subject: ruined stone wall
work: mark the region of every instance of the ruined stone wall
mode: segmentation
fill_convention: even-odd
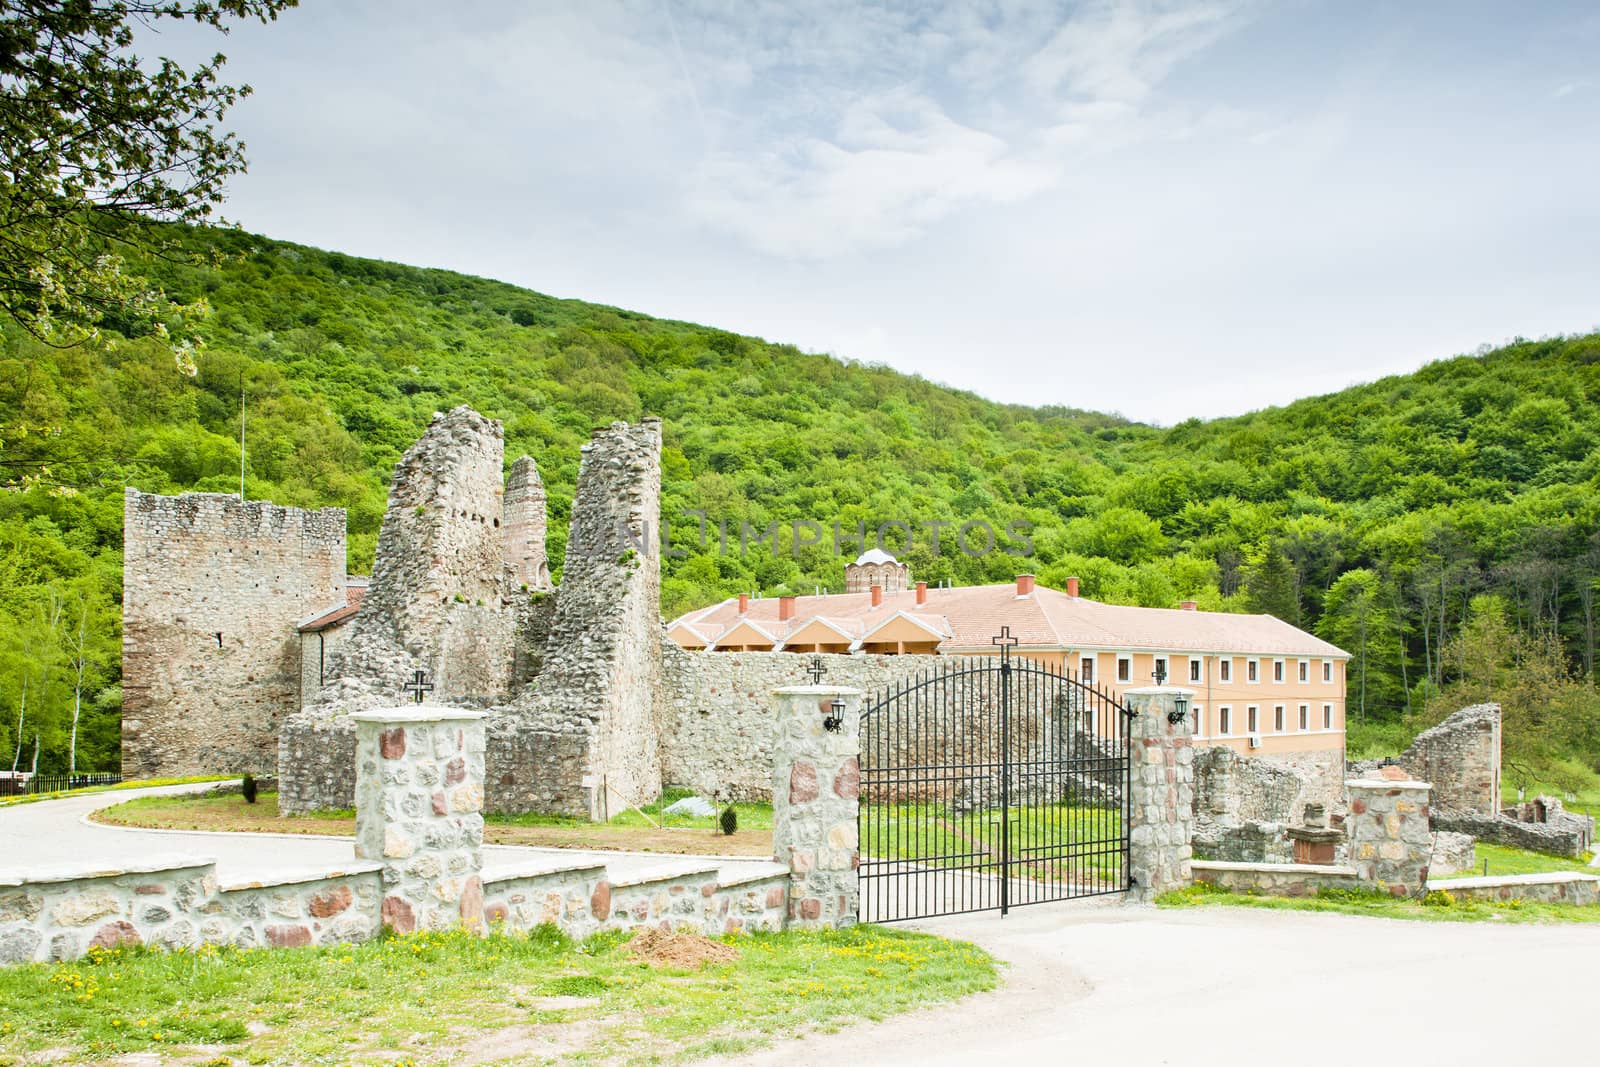
[[[345,585],[345,513],[339,507],[309,511],[215,494],[151,495],[129,488],[125,495],[124,531],[122,771],[129,778],[224,772],[270,773],[275,766],[278,723],[297,708],[300,686],[297,624],[307,616],[342,603]]]
[[[503,503],[504,560],[512,572],[511,579],[515,588],[530,591],[547,591],[553,588],[546,556],[546,494],[534,460],[525,454],[514,462],[506,482]]]
[[[688,652],[664,637],[662,720],[659,725],[664,782],[709,794],[721,792],[739,800],[769,800],[776,714],[773,690],[809,682],[810,654],[775,652],[715,653]],[[884,687],[949,661],[935,656],[826,655],[823,683],[861,690],[870,702]]]
[[[563,574],[536,689],[500,710],[505,721],[489,723],[491,742],[537,752],[541,735],[560,756],[522,767],[491,754],[490,791],[502,804],[541,796],[565,798],[560,808],[513,808],[509,810],[557,810],[601,819],[659,796],[661,788],[658,705],[661,700],[662,627],[659,611],[659,556],[655,546],[659,521],[661,429],[659,419],[648,418],[635,426],[620,422],[597,430],[582,451]]]
[[[351,623],[348,644],[329,666],[323,701],[354,711],[404,699],[403,684],[415,669],[432,676],[434,701],[483,706],[505,700],[510,694],[517,607],[504,557],[505,541],[502,518],[503,436],[502,425],[463,406],[435,416],[428,429],[397,465],[379,538],[371,582],[361,607]]]
[[[1396,762],[1415,778],[1432,783],[1432,807],[1436,813],[1496,815],[1500,810],[1501,708],[1496,704],[1480,704],[1461,709],[1436,726],[1418,735]],[[1354,766],[1355,773],[1370,774],[1380,761],[1364,761]]]

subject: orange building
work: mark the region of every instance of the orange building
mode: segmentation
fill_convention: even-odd
[[[1199,743],[1224,745],[1246,754],[1324,754],[1344,748],[1346,652],[1273,616],[1202,612],[1191,601],[1176,610],[1109,605],[1079,596],[1075,577],[1064,592],[1037,585],[1031,575],[1020,575],[1014,584],[931,588],[923,581],[896,592],[875,584],[865,592],[769,598],[735,597],[671,621],[668,633],[682,648],[705,653],[767,651],[837,654],[989,655],[996,651],[990,640],[1004,624],[1019,641],[1012,653],[1075,672],[1080,679],[1119,694],[1129,688],[1152,685],[1159,668],[1169,684],[1194,690],[1192,721]]]

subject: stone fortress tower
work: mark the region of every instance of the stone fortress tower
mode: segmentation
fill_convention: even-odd
[[[218,494],[152,495],[130,488],[125,491],[124,534],[122,771],[129,778],[227,772],[270,773],[275,766],[279,723],[298,707],[300,672],[297,622],[311,614],[340,604],[346,592],[346,520],[343,508],[304,510]]]

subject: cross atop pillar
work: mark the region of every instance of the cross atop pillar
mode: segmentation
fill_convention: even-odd
[[[413,696],[414,702],[419,705],[423,703],[427,694],[433,691],[435,687],[426,671],[419,669],[414,672],[414,677],[403,686],[404,691]]]

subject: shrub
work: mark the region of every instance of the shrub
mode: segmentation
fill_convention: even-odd
[[[737,831],[737,813],[733,805],[729,804],[721,813],[719,819],[719,825],[724,835],[732,836]]]
[[[252,775],[246,774],[243,778],[241,784],[241,792],[244,799],[247,804],[255,804],[257,801],[258,790],[257,783]]]

